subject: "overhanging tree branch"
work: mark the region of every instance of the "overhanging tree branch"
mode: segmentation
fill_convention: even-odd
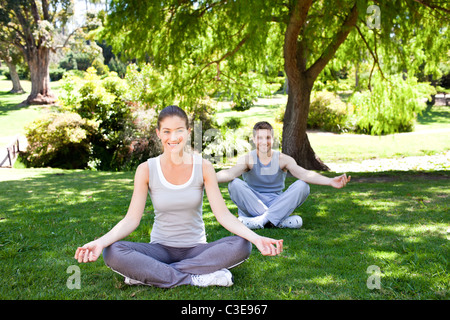
[[[333,57],[340,45],[344,42],[352,28],[356,25],[358,14],[356,2],[354,5],[340,29],[336,34],[334,40],[327,47],[322,54],[311,67],[307,70],[308,78],[312,79],[316,79],[319,74]]]
[[[371,80],[373,72],[375,66],[378,66],[378,68],[380,72],[383,79],[386,79],[380,66],[379,61],[378,55],[376,51],[374,52],[369,45],[365,38],[360,29],[356,24],[355,26],[358,32],[370,53],[374,60],[374,63],[371,70],[369,78],[369,82],[368,87],[370,91],[371,89]],[[376,44],[375,32],[374,35],[374,40]]]
[[[431,1],[417,0],[413,0],[418,3],[419,3],[424,6],[434,10],[442,11],[448,14],[450,14],[450,9],[445,8],[436,4]],[[448,19],[448,15],[446,18]],[[445,19],[445,16],[444,17]]]
[[[250,33],[246,35],[245,35],[243,39],[238,43],[234,49],[224,54],[223,56],[216,60],[212,61],[209,62],[198,71],[192,79],[196,79],[200,73],[201,73],[207,68],[213,64],[216,64],[218,69],[218,76],[220,72],[220,71],[219,67],[220,63],[229,57],[233,55],[244,45],[246,41],[250,38],[251,34]]]
[[[291,11],[285,34],[283,50],[284,50],[285,70],[286,73],[291,85],[298,86],[299,84],[295,82],[300,78],[300,72],[298,68],[297,69],[299,56],[298,45],[298,39],[303,26],[306,20],[307,15],[310,8],[312,4],[312,0],[307,1],[296,1],[294,8],[290,8]]]

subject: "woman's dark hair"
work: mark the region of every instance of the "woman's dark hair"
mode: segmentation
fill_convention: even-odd
[[[160,123],[167,117],[177,116],[185,120],[186,128],[189,129],[189,122],[188,117],[184,110],[175,105],[170,105],[161,110],[158,117],[157,124],[158,130],[160,130]]]

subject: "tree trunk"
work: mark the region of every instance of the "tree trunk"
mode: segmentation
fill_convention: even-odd
[[[13,84],[13,88],[8,92],[13,93],[23,93],[25,92],[23,88],[21,86],[19,76],[16,69],[16,66],[11,62],[6,59],[5,58],[5,63],[6,63],[9,69],[12,83]]]
[[[56,96],[52,92],[50,87],[49,64],[49,49],[45,47],[37,47],[32,54],[27,55],[28,64],[30,71],[31,83],[32,85],[31,92],[27,99],[23,103],[30,104],[53,104],[56,100]]]
[[[303,80],[301,86],[293,86],[289,83],[288,99],[284,119],[282,145],[282,152],[294,158],[299,165],[306,169],[318,170],[323,171],[328,171],[329,169],[316,155],[310,144],[306,131],[307,127],[307,120],[309,111],[311,90],[312,86],[308,85],[306,80]]]
[[[284,118],[282,144],[282,151],[286,154],[292,156],[301,167],[312,170],[328,171],[329,169],[315,154],[311,146],[306,132],[311,93],[314,82],[320,73],[326,65],[332,58],[339,47],[347,37],[349,32],[356,24],[358,13],[356,2],[353,6],[344,21],[318,59],[307,69],[307,52],[312,49],[307,47],[306,43],[300,36],[302,30],[306,25],[308,12],[312,4],[312,0],[297,0],[290,9],[290,15],[288,24],[285,32],[284,47],[283,46],[285,65],[285,70],[288,80],[288,100]]]
[[[294,158],[299,165],[306,169],[328,171],[329,169],[315,154],[309,142],[306,132],[310,101],[311,91],[318,72],[316,72],[312,75],[307,72],[306,67],[306,49],[302,41],[299,41],[299,34],[306,20],[308,11],[312,4],[311,0],[306,1],[297,1],[291,12],[290,19],[285,33],[284,48],[285,71],[288,79],[288,99],[284,117],[282,143],[282,152]]]

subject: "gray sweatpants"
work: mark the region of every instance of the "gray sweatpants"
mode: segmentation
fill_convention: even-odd
[[[228,183],[228,188],[231,200],[237,205],[239,216],[254,217],[261,215],[268,212],[267,218],[273,225],[277,226],[282,220],[286,218],[298,207],[306,200],[310,192],[310,188],[308,184],[303,181],[298,180],[293,183],[282,193],[262,193],[254,190],[244,181],[238,178],[237,178]]]
[[[212,273],[223,268],[231,268],[245,261],[249,256],[251,252],[252,246],[250,242],[238,236],[231,236],[206,244],[200,244],[194,247],[186,248],[177,248],[151,243],[140,243],[124,241],[118,241],[103,250],[103,257],[106,265],[114,271],[122,275],[145,284],[163,288],[168,288],[183,285],[191,285],[191,275]]]

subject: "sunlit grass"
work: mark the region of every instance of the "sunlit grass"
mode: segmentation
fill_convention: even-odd
[[[0,172],[0,177],[8,177],[0,182],[0,269],[3,278],[0,284],[0,298],[6,299],[256,299],[448,299],[450,278],[448,271],[449,233],[450,219],[448,214],[449,172],[439,172],[426,175],[417,173],[384,173],[385,182],[378,183],[376,174],[354,173],[352,182],[344,189],[339,190],[312,185],[309,199],[294,212],[302,216],[304,223],[302,229],[294,230],[268,228],[256,231],[261,235],[284,240],[285,251],[278,257],[264,257],[254,248],[249,260],[233,270],[235,285],[229,288],[201,288],[182,286],[167,290],[150,287],[128,286],[123,283],[123,278],[106,267],[101,257],[96,263],[79,265],[73,258],[76,247],[100,236],[112,228],[126,213],[133,189],[133,172],[118,173],[48,169],[5,169]],[[216,222],[205,196],[204,215],[208,240],[212,241],[231,234]],[[126,240],[147,242],[153,221],[153,209],[149,200],[141,224]],[[67,268],[72,265],[78,265],[81,271],[81,290],[71,290],[65,285],[68,277]],[[381,288],[369,290],[366,284],[369,275],[366,271],[373,264],[381,269]],[[229,198],[226,184],[220,184],[222,193],[230,210],[236,215],[237,208]],[[294,181],[289,177],[287,185]]]

